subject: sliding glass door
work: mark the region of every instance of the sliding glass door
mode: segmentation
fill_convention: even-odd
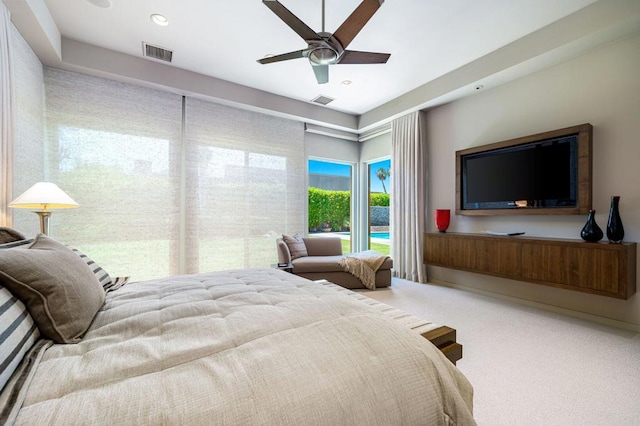
[[[342,238],[343,254],[352,252],[351,239],[351,209],[352,165],[320,160],[309,160],[308,164],[309,172],[308,205],[308,228],[309,236],[318,238],[330,236]]]
[[[369,232],[368,245],[369,249],[385,254],[390,254],[390,185],[391,163],[390,158],[373,163],[369,163],[368,169],[369,185],[368,184],[369,192],[368,202],[369,212]]]

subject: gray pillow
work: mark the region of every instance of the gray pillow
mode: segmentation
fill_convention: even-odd
[[[95,315],[104,303],[105,293],[96,277],[84,261],[67,247],[41,233],[36,238],[34,243],[26,248],[16,248],[4,251],[0,257],[0,282],[25,304],[42,334],[58,343],[76,343],[89,327]]]
[[[302,236],[297,233],[292,236],[283,235],[283,240],[288,247],[291,255],[291,259],[293,260],[297,258],[304,257],[308,256],[308,254],[305,243]]]
[[[6,227],[0,227],[0,243],[6,243],[25,239],[24,235],[18,231],[14,229]]]

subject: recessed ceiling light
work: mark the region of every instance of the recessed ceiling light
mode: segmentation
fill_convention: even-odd
[[[86,0],[90,3],[96,6],[103,8],[109,8],[112,6],[111,1],[112,0]]]
[[[352,83],[352,81],[350,80],[345,80],[341,82],[342,85],[347,86],[351,85]]]
[[[168,26],[169,22],[167,18],[164,16],[160,14],[152,14],[150,17],[151,21],[158,25],[163,26]]]

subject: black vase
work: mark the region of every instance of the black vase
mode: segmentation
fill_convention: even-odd
[[[589,210],[587,221],[583,228],[581,232],[581,238],[588,242],[596,242],[600,241],[603,237],[603,232],[597,224],[595,220],[595,210]]]
[[[619,202],[620,196],[611,196],[611,204],[609,216],[607,226],[607,237],[611,243],[618,243],[622,242],[624,235],[624,228],[620,217],[619,210]]]

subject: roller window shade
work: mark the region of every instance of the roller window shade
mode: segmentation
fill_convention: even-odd
[[[45,68],[46,116],[45,178],[56,183],[79,203],[81,208],[53,213],[51,237],[81,249],[97,261],[113,276],[132,276],[132,281],[176,274],[268,265],[276,259],[275,239],[279,234],[303,231],[306,205],[304,142],[304,127],[301,123],[194,99],[162,91],[57,69]]]

